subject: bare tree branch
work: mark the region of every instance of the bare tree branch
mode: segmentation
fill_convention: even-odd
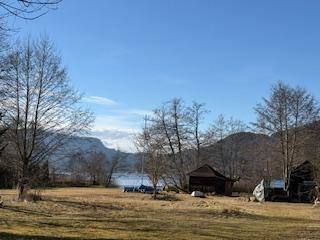
[[[27,0],[17,0],[13,1],[7,0],[1,0],[0,3],[0,7],[3,10],[1,15],[0,16],[3,19],[12,16],[27,20],[34,20],[44,15],[50,11],[51,10],[55,10],[59,7],[57,6],[63,1],[61,0],[35,0],[31,1]]]

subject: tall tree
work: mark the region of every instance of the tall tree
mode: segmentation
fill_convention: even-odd
[[[227,164],[225,154],[224,156],[225,151],[224,148],[225,150],[223,139],[228,136],[229,133],[227,127],[227,121],[223,115],[221,113],[215,121],[214,121],[209,130],[210,134],[209,134],[212,140],[210,142],[219,144],[218,145],[219,150],[218,153],[219,157],[222,168],[223,173],[226,174],[227,168]]]
[[[67,71],[62,65],[61,58],[57,53],[52,43],[46,37],[39,40],[33,41],[29,39],[25,42],[19,45],[9,53],[6,59],[6,70],[2,72],[3,83],[0,87],[5,96],[5,101],[2,107],[6,119],[9,139],[15,147],[17,156],[15,163],[19,172],[19,198],[23,200],[30,185],[31,173],[33,168],[49,158],[52,153],[59,147],[67,141],[70,136],[81,133],[87,130],[93,119],[91,114],[80,106],[81,95],[70,86],[67,75]]]
[[[156,198],[157,191],[157,187],[160,180],[164,176],[165,162],[165,157],[166,153],[164,150],[164,139],[160,134],[156,134],[156,130],[151,123],[150,119],[146,116],[144,120],[145,121],[143,131],[136,137],[136,145],[140,156],[143,162],[145,172],[148,176],[153,186],[153,198]]]
[[[186,174],[189,169],[189,163],[186,157],[186,151],[190,145],[188,141],[190,138],[190,133],[188,127],[187,109],[184,104],[184,102],[180,99],[175,98],[168,102],[164,104],[159,108],[154,110],[154,115],[152,120],[154,125],[154,129],[153,134],[156,134],[158,139],[164,140],[162,141],[165,142],[164,148],[166,152],[167,159],[166,164],[167,176],[174,185],[182,190],[187,190],[187,178]]]
[[[7,127],[5,126],[5,122],[3,121],[4,115],[1,111],[0,114],[0,157],[1,159],[1,155],[5,148],[6,148],[7,144],[4,138],[5,136],[6,130],[7,132]]]
[[[314,97],[303,88],[299,87],[292,87],[280,81],[271,87],[269,98],[263,98],[263,101],[254,108],[258,119],[254,125],[261,131],[270,135],[274,135],[279,141],[279,148],[281,152],[282,160],[282,172],[287,188],[289,187],[291,171],[294,165],[297,161],[296,157],[299,149],[303,143],[303,138],[299,137],[304,130],[304,126],[313,123],[319,119],[319,113],[320,111],[318,103]]]
[[[66,170],[70,173],[71,177],[71,182],[74,184],[78,185],[82,185],[86,182],[87,176],[87,170],[86,161],[86,157],[84,152],[80,150],[73,153],[70,156],[67,163]]]
[[[208,111],[204,109],[204,104],[200,104],[195,102],[190,106],[186,106],[183,100],[175,98],[170,101],[165,103],[160,107],[154,110],[154,114],[144,122],[148,122],[148,127],[141,132],[145,133],[139,136],[139,138],[144,140],[142,145],[147,146],[147,150],[145,150],[143,156],[147,158],[154,171],[165,168],[165,174],[161,173],[163,178],[169,183],[174,185],[179,189],[185,191],[187,190],[187,172],[188,172],[201,164],[201,151],[204,144],[204,135],[201,129],[201,124],[205,115]],[[147,135],[149,139],[145,139]]]
[[[107,163],[106,178],[105,185],[106,187],[110,186],[112,179],[114,173],[121,168],[123,164],[122,165],[123,160],[127,158],[128,154],[122,152],[118,149],[116,153]]]
[[[85,168],[88,173],[93,185],[98,184],[103,184],[106,178],[107,168],[107,164],[108,160],[106,155],[104,153],[95,151],[91,153],[90,154],[86,160]]]
[[[207,142],[206,141],[205,133],[201,130],[201,125],[205,117],[208,113],[209,111],[205,109],[205,104],[196,102],[194,101],[190,107],[188,107],[187,112],[187,117],[189,122],[190,140],[191,144],[190,149],[193,153],[194,151],[193,158],[193,167],[198,168],[202,163],[202,157],[201,153],[204,146]]]

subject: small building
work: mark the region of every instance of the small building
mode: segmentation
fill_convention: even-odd
[[[316,179],[316,171],[315,166],[311,163],[312,162],[306,161],[296,167],[291,171],[290,178],[289,191],[289,195],[292,201],[306,202],[310,202],[313,201],[317,194],[315,191],[315,187],[317,186]]]
[[[316,170],[313,164],[308,161],[305,161],[291,170],[289,181],[289,185],[287,189],[284,180],[279,180],[263,181],[263,185],[262,187],[264,192],[265,200],[270,201],[279,201],[302,202],[313,202],[318,196],[318,189],[316,179]],[[255,188],[258,189],[261,183]]]
[[[232,193],[232,188],[235,181],[237,181],[238,180],[231,179],[225,176],[217,171],[207,164],[206,164],[187,174],[189,177],[189,192],[198,191],[205,192],[203,193],[208,193],[208,192],[230,196]]]

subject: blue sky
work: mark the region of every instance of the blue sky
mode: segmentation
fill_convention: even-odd
[[[280,79],[290,84],[303,86],[319,97],[320,76],[320,1],[313,0],[305,1],[259,1],[171,0],[154,1],[150,0],[107,0],[64,0],[57,11],[53,11],[34,21],[26,21],[16,20],[16,26],[21,28],[19,35],[25,36],[30,33],[34,37],[45,33],[55,42],[68,68],[73,85],[85,94],[84,104],[89,105],[98,117],[92,134],[99,137],[109,146],[118,146],[125,150],[131,150],[130,137],[142,124],[142,116],[165,101],[175,97],[182,97],[189,104],[193,99],[204,103],[211,112],[205,124],[208,124],[220,113],[240,119],[246,122],[254,121],[255,117],[252,109],[263,96],[267,96],[270,85]]]

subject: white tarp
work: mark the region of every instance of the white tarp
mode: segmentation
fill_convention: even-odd
[[[262,180],[255,188],[253,192],[253,194],[255,197],[259,202],[263,202],[265,201],[264,188],[264,180]]]
[[[193,191],[191,194],[191,196],[196,197],[204,197],[205,196],[203,192],[199,191]]]

